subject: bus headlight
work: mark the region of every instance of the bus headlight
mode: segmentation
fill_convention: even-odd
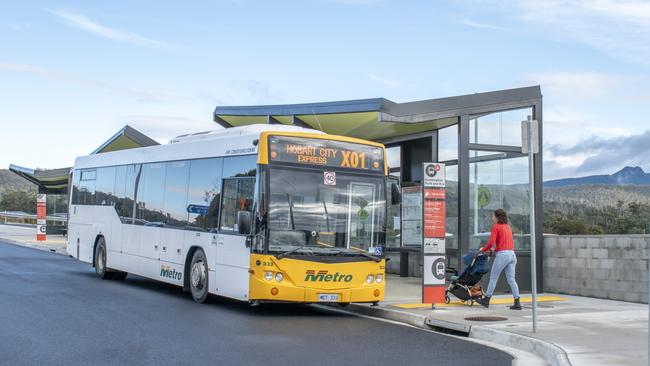
[[[374,276],[371,274],[367,276],[366,281],[368,284],[372,284],[374,281]]]
[[[273,272],[269,271],[266,271],[265,274],[264,279],[267,281],[271,281],[273,278]]]
[[[275,279],[277,282],[281,282],[283,279],[283,274],[279,272],[277,274],[276,272]]]
[[[375,277],[376,284],[377,283],[382,283],[383,281],[383,275],[381,274],[377,274]]]

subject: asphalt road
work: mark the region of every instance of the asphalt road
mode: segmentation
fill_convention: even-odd
[[[439,365],[511,365],[511,357],[505,353],[460,339],[412,328],[355,316],[319,310],[311,306],[295,305],[264,305],[252,308],[247,304],[217,298],[212,304],[197,304],[177,287],[134,276],[122,282],[97,280],[91,266],[65,256],[0,242],[0,365],[168,365],[204,364],[225,365]]]

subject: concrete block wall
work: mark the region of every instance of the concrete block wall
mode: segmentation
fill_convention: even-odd
[[[587,236],[561,236],[549,235],[544,237],[543,258],[543,268],[544,288],[545,292],[551,292],[633,302],[648,303],[648,253],[650,246],[650,235],[609,235]]]

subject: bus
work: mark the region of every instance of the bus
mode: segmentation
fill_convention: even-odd
[[[228,129],[178,136],[165,145],[115,151],[78,157],[72,171],[67,252],[78,260],[92,264],[99,278],[123,280],[129,273],[179,286],[197,302],[203,302],[212,294],[257,304],[262,302],[337,303],[365,302],[376,303],[383,300],[385,289],[385,235],[387,199],[395,199],[387,178],[388,171],[384,146],[378,143],[329,134],[301,127],[280,125],[248,125]]]

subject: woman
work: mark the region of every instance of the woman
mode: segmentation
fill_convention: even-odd
[[[492,218],[493,224],[490,238],[485,246],[480,249],[483,252],[488,252],[496,243],[496,256],[493,263],[486,295],[478,300],[480,304],[487,308],[489,307],[489,302],[501,273],[505,269],[507,281],[511,289],[514,299],[514,304],[509,308],[513,310],[522,310],[520,302],[518,286],[515,279],[515,270],[517,259],[514,250],[514,244],[512,232],[509,225],[506,212],[502,209],[498,209],[494,211]]]

